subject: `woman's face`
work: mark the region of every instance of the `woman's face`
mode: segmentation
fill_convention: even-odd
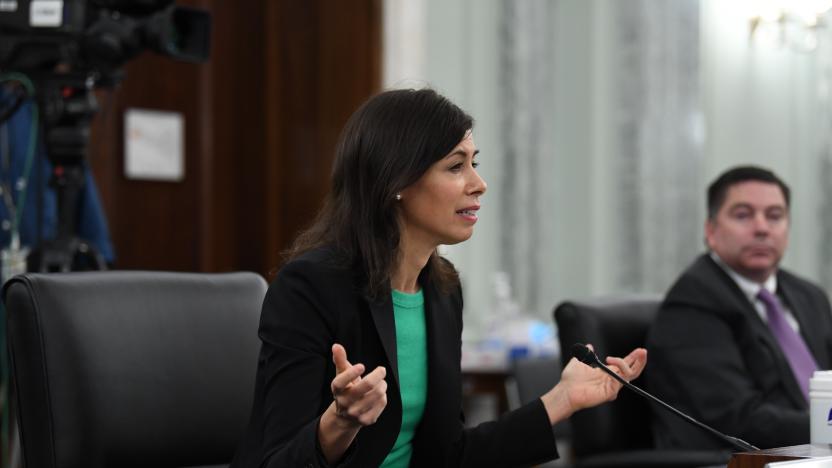
[[[441,244],[455,244],[471,238],[480,205],[479,198],[486,190],[487,185],[477,172],[475,158],[478,153],[470,130],[460,143],[446,156],[432,165],[417,181],[401,191],[400,207],[404,245],[432,249]]]

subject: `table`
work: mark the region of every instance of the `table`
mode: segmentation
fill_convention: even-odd
[[[479,395],[486,395],[496,397],[497,407],[497,414],[493,416],[495,418],[508,411],[509,407],[506,389],[506,384],[507,380],[510,376],[510,372],[507,368],[485,367],[480,368],[474,367],[469,367],[462,370],[462,394],[464,399]]]
[[[728,468],[763,468],[767,463],[800,459],[825,457],[832,456],[832,446],[829,444],[808,444],[802,445],[768,449],[752,452],[745,452],[735,453],[728,464]]]

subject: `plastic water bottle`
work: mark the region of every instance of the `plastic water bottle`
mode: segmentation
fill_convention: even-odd
[[[810,389],[809,393],[810,401],[810,439],[812,444],[827,444],[832,443],[832,371],[815,371],[813,376],[810,380]]]

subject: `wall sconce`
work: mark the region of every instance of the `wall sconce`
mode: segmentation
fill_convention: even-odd
[[[816,50],[820,43],[822,34],[830,32],[828,27],[832,18],[832,0],[808,0],[774,1],[770,0],[754,2],[750,16],[750,41],[790,48],[795,51],[808,53]]]

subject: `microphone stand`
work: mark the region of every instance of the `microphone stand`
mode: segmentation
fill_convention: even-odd
[[[590,348],[577,342],[573,347],[573,356],[583,363],[601,369],[623,385],[623,386],[657,404],[681,418],[698,427],[729,443],[743,451],[756,451],[761,449],[739,438],[724,434],[709,426],[687,415],[638,387],[628,382],[604,364]]]

